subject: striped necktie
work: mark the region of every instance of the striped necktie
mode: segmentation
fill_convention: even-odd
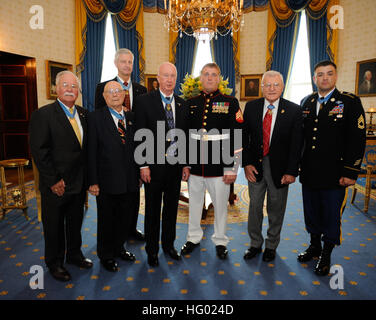
[[[75,133],[77,138],[79,142],[81,147],[82,147],[82,139],[80,131],[76,120],[74,116],[73,117],[69,117],[69,120]],[[69,111],[73,116],[74,112],[74,107],[70,108],[69,107]]]
[[[125,89],[125,96],[123,106],[124,104],[124,107],[128,110],[126,111],[131,111],[131,107],[130,98],[129,89]],[[128,86],[128,82],[124,82],[124,84],[127,88]]]
[[[119,119],[118,122],[118,130],[121,140],[122,144],[125,144],[125,132],[126,134],[125,124],[123,119]]]

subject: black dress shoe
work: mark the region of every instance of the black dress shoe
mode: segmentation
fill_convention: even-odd
[[[106,270],[112,272],[117,272],[119,270],[117,262],[113,259],[107,259],[105,260],[101,260],[101,263]]]
[[[314,258],[318,258],[320,255],[322,250],[321,247],[316,247],[312,245],[310,245],[307,249],[307,250],[299,254],[297,258],[299,262],[307,262],[313,259]]]
[[[227,248],[226,247],[226,246],[221,245],[217,245],[216,247],[216,251],[218,258],[223,260],[226,259],[228,252]]]
[[[246,250],[244,255],[244,259],[247,260],[254,258],[257,254],[261,253],[262,249],[261,248],[251,247],[250,248]]]
[[[200,243],[198,243],[196,244],[189,241],[187,241],[183,246],[181,250],[181,254],[184,255],[186,255],[190,253],[194,250],[195,247],[199,246]]]
[[[145,241],[145,236],[141,231],[136,229],[131,235],[130,238],[135,240],[138,241]]]
[[[329,274],[331,261],[330,260],[330,256],[321,255],[319,261],[316,266],[314,270],[315,274],[319,275],[320,276],[325,276]]]
[[[318,262],[314,270],[315,273],[320,276],[325,276],[329,274],[331,262],[331,254],[333,249],[335,245],[331,243],[325,242],[324,243],[323,249]]]
[[[70,264],[76,265],[77,267],[85,269],[89,269],[92,268],[93,264],[93,262],[89,259],[82,257],[83,258],[75,259],[67,259],[67,263]]]
[[[269,262],[275,259],[276,254],[276,250],[274,249],[265,248],[262,259],[264,260],[262,261]]]
[[[122,250],[118,256],[123,260],[126,261],[135,261],[136,259],[135,255],[132,253],[126,250]]]
[[[62,266],[52,266],[54,267],[49,267],[49,270],[51,274],[53,277],[54,278],[59,281],[66,282],[71,280],[71,276],[67,270]]]
[[[149,255],[148,256],[148,263],[151,267],[155,267],[159,265],[158,256],[159,255],[153,254]]]
[[[164,252],[169,255],[172,259],[177,260],[181,260],[181,256],[174,247],[167,249],[163,249]]]

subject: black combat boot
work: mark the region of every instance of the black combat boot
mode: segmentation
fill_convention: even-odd
[[[333,249],[335,245],[331,243],[327,242],[324,242],[324,247],[321,254],[319,261],[316,266],[314,270],[314,271],[317,275],[324,276],[329,274],[331,263],[331,254]]]
[[[311,234],[311,240],[310,245],[307,249],[307,250],[299,254],[297,258],[299,262],[306,262],[312,260],[312,258],[317,257],[317,259],[320,255],[322,250],[321,241],[321,235]]]

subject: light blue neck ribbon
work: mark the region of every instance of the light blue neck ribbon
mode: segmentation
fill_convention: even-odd
[[[129,81],[127,86],[126,87],[123,81],[122,83],[122,81],[117,75],[117,80],[121,85],[124,90],[128,90],[128,92],[131,84],[131,81]]]
[[[320,104],[324,104],[329,100],[331,96],[334,91],[333,90],[330,94],[325,97],[319,97],[318,100]]]
[[[125,117],[114,110],[112,108],[108,107],[109,110],[111,114],[115,116],[118,120],[124,120],[125,118]]]
[[[173,93],[170,99],[167,99],[160,91],[160,95],[162,100],[165,104],[169,104],[171,105],[173,101],[174,98]]]
[[[76,113],[76,109],[73,105],[74,110],[73,108],[73,112],[72,114],[64,104],[63,106],[63,103],[58,100],[56,100],[60,103],[59,104],[67,116],[68,117],[72,119],[75,117]]]

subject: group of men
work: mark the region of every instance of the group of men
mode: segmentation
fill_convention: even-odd
[[[81,250],[81,232],[86,191],[96,197],[98,219],[97,254],[103,267],[110,272],[119,271],[117,258],[127,261],[135,261],[135,256],[124,247],[130,238],[144,241],[148,264],[153,267],[158,266],[159,239],[166,255],[175,260],[191,253],[200,243],[204,233],[200,225],[206,189],[212,199],[215,218],[212,238],[219,260],[228,257],[227,207],[231,184],[235,182],[241,161],[248,182],[250,201],[249,207],[248,228],[251,243],[243,257],[247,260],[256,257],[262,250],[263,243],[262,228],[264,200],[267,192],[266,208],[269,223],[263,258],[267,262],[275,259],[286,207],[289,186],[299,174],[302,185],[305,222],[307,231],[311,237],[311,245],[297,257],[302,263],[318,257],[315,272],[320,275],[329,274],[331,250],[341,242],[341,217],[346,199],[347,187],[354,184],[359,172],[365,146],[365,121],[363,108],[358,97],[335,89],[337,77],[336,65],[328,60],[315,66],[314,81],[319,91],[303,99],[301,107],[281,97],[284,87],[283,77],[279,72],[269,71],[264,74],[261,83],[263,98],[247,102],[243,114],[235,97],[223,95],[219,90],[220,68],[213,62],[202,67],[200,78],[203,90],[199,95],[185,101],[174,93],[177,76],[176,66],[168,62],[161,64],[157,75],[159,89],[146,94],[146,88],[131,80],[133,65],[133,53],[127,49],[120,49],[115,56],[115,64],[118,70],[118,77],[97,85],[94,111],[90,113],[75,103],[79,93],[79,80],[72,72],[64,71],[56,76],[57,101],[40,108],[32,114],[30,125],[30,143],[32,155],[39,172],[45,247],[45,262],[52,276],[59,281],[69,281],[71,277],[63,262],[87,269],[93,267],[93,262],[85,257]],[[186,242],[178,253],[174,245],[181,180],[188,182],[189,200],[189,221]],[[145,191],[145,211],[144,234],[136,228],[140,201],[140,188],[143,183]],[[135,152],[145,145],[145,152]],[[162,143],[156,138],[162,133]],[[183,140],[176,132],[183,132]]]

